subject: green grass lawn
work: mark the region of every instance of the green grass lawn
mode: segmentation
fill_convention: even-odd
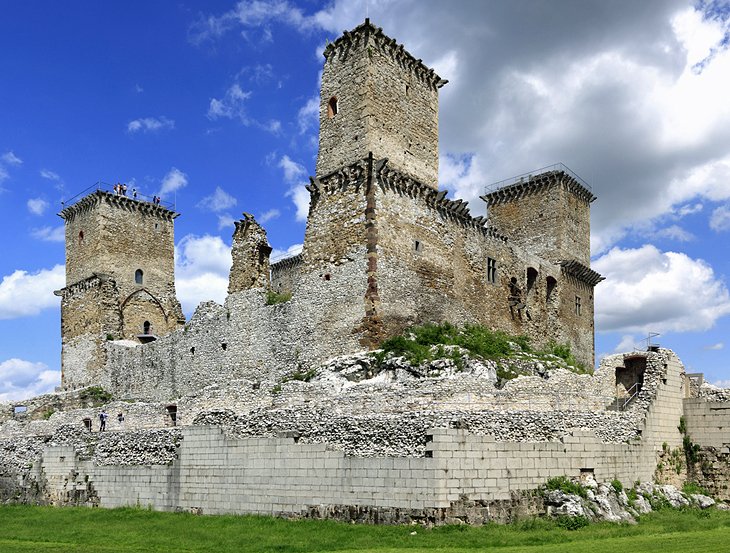
[[[132,509],[53,508],[21,506],[0,506],[0,552],[85,552],[313,552],[324,551],[411,552],[427,550],[455,553],[487,550],[502,553],[530,552],[591,553],[610,553],[627,551],[671,553],[675,552],[714,553],[730,551],[730,513],[667,510],[644,517],[638,525],[596,524],[573,531],[566,530],[551,522],[536,520],[506,526],[490,525],[479,527],[452,526],[427,529],[417,526],[366,526],[323,521],[287,521],[266,517],[244,516],[199,516]]]

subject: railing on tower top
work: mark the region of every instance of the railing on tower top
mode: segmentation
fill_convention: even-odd
[[[592,193],[592,187],[583,179],[562,163],[557,163],[519,175],[487,185],[484,189],[484,194],[487,195],[501,188],[512,185],[524,182],[529,182],[532,178],[548,172],[563,172],[569,175],[573,178],[590,192]]]
[[[62,210],[72,205],[93,191],[99,190],[108,192],[114,194],[118,193],[113,189],[116,185],[102,181],[98,181],[67,200],[61,200]],[[154,197],[138,193],[137,191],[136,198],[133,194],[133,187],[127,186],[126,194],[118,194],[132,200],[150,203],[154,203]],[[174,202],[163,201],[161,200],[156,204],[174,211],[176,207]]]

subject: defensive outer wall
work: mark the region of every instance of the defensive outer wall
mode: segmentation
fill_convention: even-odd
[[[506,439],[461,426],[456,420],[425,431],[421,455],[349,455],[331,443],[306,443],[294,432],[276,437],[238,437],[226,424],[171,428],[175,435],[159,436],[160,430],[138,431],[130,428],[104,436],[108,444],[94,458],[84,457],[73,444],[44,447],[40,458],[24,479],[41,491],[40,499],[56,504],[84,504],[108,507],[139,505],[170,511],[181,510],[207,514],[250,513],[329,518],[375,522],[482,522],[495,518],[497,510],[516,501],[521,493],[541,486],[549,477],[592,475],[599,481],[619,480],[626,483],[653,480],[662,455],[683,445],[678,423],[683,416],[696,444],[716,447],[719,455],[727,453],[728,437],[711,436],[709,431],[725,421],[730,403],[713,403],[702,397],[686,398],[693,393],[679,359],[670,350],[612,356],[603,362],[602,369],[610,371],[609,377],[572,375],[585,385],[584,378],[612,381],[614,367],[622,371],[638,358],[646,360],[642,390],[625,413],[615,413],[601,429],[578,425],[558,437]],[[124,457],[131,444],[148,439],[159,450],[143,457]],[[510,412],[511,423],[537,418],[525,409]],[[612,440],[612,427],[617,439],[624,439],[626,429],[634,424],[636,431],[623,441]],[[576,412],[554,413],[560,418],[580,418]],[[367,437],[371,431],[363,427],[361,433]]]

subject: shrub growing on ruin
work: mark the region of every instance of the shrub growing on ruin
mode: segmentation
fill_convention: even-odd
[[[279,293],[272,290],[268,290],[266,296],[266,305],[274,305],[284,303],[290,300],[293,294],[289,293]]]
[[[546,490],[559,490],[566,494],[578,495],[579,496],[585,498],[587,497],[586,489],[578,483],[574,482],[565,476],[559,476],[548,479],[545,485]]]

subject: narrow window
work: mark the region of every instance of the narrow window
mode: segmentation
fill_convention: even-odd
[[[150,334],[151,327],[151,323],[149,321],[145,321],[143,324],[143,334],[148,335],[146,334]]]
[[[575,311],[576,315],[581,315],[581,299],[579,296],[575,296]]]
[[[538,274],[538,271],[532,267],[527,267],[527,292],[529,293],[534,286],[536,282]]]
[[[92,429],[92,422],[91,418],[84,418],[83,421],[84,426],[86,430],[91,431]]]
[[[81,245],[83,244],[84,234],[83,230],[82,229],[79,233],[78,237],[79,239],[79,244]]]
[[[166,411],[171,420],[172,426],[176,426],[177,418],[177,406],[175,405],[169,405],[167,406],[166,407]]]
[[[335,96],[331,97],[328,103],[328,118],[333,118],[338,112],[338,102],[337,98]]]
[[[487,282],[492,283],[496,283],[497,279],[497,267],[496,260],[488,256],[487,263]]]
[[[140,268],[135,271],[135,283],[139,285],[143,285],[143,272]]]
[[[417,252],[421,252],[423,249],[423,245],[421,241],[417,240],[415,240],[414,243],[414,250]]]
[[[14,407],[14,414],[25,414],[27,411],[27,406],[22,405],[18,405]]]
[[[552,296],[557,284],[557,280],[553,277],[552,276],[548,276],[546,280],[547,284],[546,293],[546,299],[549,301],[553,299]]]

